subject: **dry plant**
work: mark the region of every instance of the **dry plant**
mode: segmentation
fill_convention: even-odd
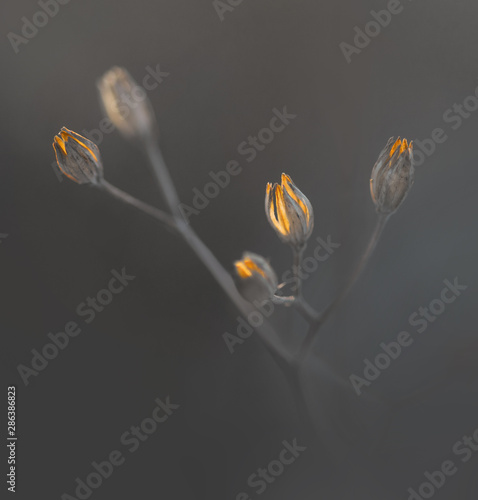
[[[158,127],[151,104],[144,94],[138,91],[139,87],[126,70],[116,67],[106,73],[98,83],[101,103],[108,117],[124,137],[137,143],[147,154],[152,172],[169,212],[165,212],[138,199],[114,186],[104,179],[100,151],[93,142],[66,128],[62,128],[53,143],[58,167],[65,176],[79,184],[87,184],[151,217],[161,225],[184,240],[206,267],[243,316],[247,316],[266,300],[290,308],[303,316],[308,324],[308,331],[295,354],[285,348],[276,329],[266,320],[256,329],[262,342],[290,383],[297,405],[298,412],[312,434],[315,426],[308,410],[301,381],[306,359],[312,352],[312,346],[325,322],[346,297],[368,262],[390,217],[399,207],[409,192],[414,180],[413,147],[406,139],[390,139],[380,154],[371,174],[370,188],[377,215],[376,225],[365,250],[355,268],[334,300],[321,311],[309,304],[303,295],[300,273],[301,263],[314,227],[314,217],[311,203],[286,174],[282,174],[280,184],[266,184],[265,211],[269,222],[281,241],[292,248],[292,267],[296,284],[293,295],[284,295],[285,286],[279,282],[276,274],[267,260],[257,254],[246,252],[241,260],[234,262],[237,275],[234,279],[185,220],[180,209],[180,201],[158,145]]]

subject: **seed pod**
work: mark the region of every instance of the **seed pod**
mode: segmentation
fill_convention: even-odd
[[[262,302],[272,298],[278,287],[278,280],[276,274],[266,259],[254,253],[247,252],[243,254],[242,260],[234,262],[239,281],[237,285],[238,289],[245,299],[251,302]]]
[[[126,69],[118,67],[113,67],[101,77],[97,84],[100,96],[100,101],[105,113],[111,121],[125,138],[130,139],[151,139],[155,134],[157,129],[157,125],[153,109],[144,89],[136,83]]]
[[[281,185],[268,183],[266,188],[265,209],[268,220],[271,225],[281,240],[299,249],[304,247],[313,230],[314,222],[313,210],[310,202],[306,196],[298,189],[288,175],[282,173],[281,180]]]
[[[97,184],[101,183],[103,179],[103,169],[99,149],[94,143],[82,136],[64,127],[54,139],[53,146],[58,166],[61,172],[67,177],[80,184],[87,184],[85,183]]]
[[[370,182],[370,187],[372,199],[375,204],[377,212],[383,214],[390,214],[394,213],[405,199],[414,182],[413,149],[413,143],[408,143],[406,139],[401,140],[400,137],[395,141],[392,136],[382,151],[372,171]]]

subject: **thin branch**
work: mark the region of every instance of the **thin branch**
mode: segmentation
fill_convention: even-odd
[[[169,230],[178,233],[175,220],[173,217],[159,209],[141,201],[111,184],[104,179],[97,187],[116,199],[135,208],[140,211],[147,214],[159,222]]]
[[[157,141],[153,139],[144,140],[144,148],[151,166],[160,191],[172,214],[177,217],[182,217],[182,215],[179,208],[180,202],[177,192]]]
[[[309,324],[312,324],[318,320],[321,314],[315,310],[301,295],[300,297],[296,297],[294,301],[292,302],[292,306],[298,311]]]
[[[295,278],[296,282],[296,297],[301,298],[302,296],[302,280],[300,274],[300,270],[302,265],[302,261],[303,255],[305,248],[305,246],[300,248],[292,247],[293,257],[293,274]]]
[[[175,218],[152,206],[139,200],[104,180],[98,188],[120,201],[150,216],[168,229],[181,236],[215,278],[218,283],[243,316],[247,317],[252,312],[256,310],[249,302],[245,301],[239,293],[231,276],[224,268],[210,250],[183,219]],[[269,352],[282,369],[292,364],[293,360],[292,356],[284,347],[276,331],[265,319],[263,324],[256,329]]]
[[[191,227],[184,220],[180,219],[176,221],[178,229],[183,238],[211,273],[223,290],[243,315],[247,317],[250,313],[256,310],[250,303],[244,300],[238,291],[232,278],[229,272],[225,270],[212,252],[197,235]],[[277,361],[277,354],[289,365],[292,361],[292,356],[284,347],[281,342],[278,335],[270,324],[264,320],[261,327],[256,328],[260,334],[268,349],[274,356]]]
[[[360,276],[370,259],[374,251],[382,233],[390,216],[389,214],[380,214],[375,227],[368,244],[360,260],[344,286],[337,296],[319,316],[314,322],[310,324],[309,330],[299,350],[298,361],[302,362],[305,358],[310,350],[311,346],[315,339],[319,330],[328,318],[338,307],[347,296]]]
[[[175,226],[181,236],[207,268],[230,299],[245,317],[256,309],[251,304],[245,301],[239,293],[229,272],[226,271],[211,251],[184,220],[179,207],[180,202],[174,185],[156,139],[144,141],[147,156],[161,192],[175,220]],[[267,348],[279,365],[290,364],[293,356],[283,347],[278,335],[270,324],[264,320],[262,327],[256,328]]]
[[[236,306],[243,316],[247,316],[256,309],[240,295],[229,272],[226,271],[211,251],[184,220],[179,207],[179,198],[163,158],[159,147],[156,142],[150,141],[145,144],[149,161],[161,192],[172,214],[175,228],[213,276],[226,294]],[[297,361],[283,345],[274,328],[265,319],[261,326],[255,328],[260,338],[289,383],[295,396],[299,415],[308,429],[313,432],[314,428],[308,412],[306,401],[300,386],[300,366]],[[302,261],[303,249],[298,250],[294,249],[294,263],[293,267],[297,282],[297,292],[294,298],[293,305],[304,317],[311,324],[315,324],[319,317],[318,313],[306,302],[302,295],[302,281],[300,277],[300,269]],[[151,215],[159,215],[154,208],[146,212]],[[138,208],[137,204],[129,203]],[[161,211],[161,220],[164,215]]]

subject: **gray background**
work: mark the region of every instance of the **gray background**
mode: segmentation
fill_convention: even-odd
[[[474,93],[477,86],[477,3],[473,0],[403,0],[404,10],[349,65],[338,47],[341,42],[352,43],[355,25],[363,28],[385,1],[245,0],[221,22],[210,0],[72,0],[15,55],[6,34],[21,31],[23,15],[30,19],[39,8],[36,2],[4,0],[0,17],[2,74],[0,139],[2,148],[0,232],[10,234],[1,244],[2,322],[5,384],[18,387],[18,498],[46,497],[60,499],[63,493],[73,494],[76,479],[92,472],[90,462],[103,460],[116,448],[125,452],[126,460],[91,498],[235,499],[238,492],[249,491],[251,498],[290,499],[407,499],[407,489],[421,484],[425,470],[437,470],[445,459],[453,459],[452,444],[478,428],[476,310],[476,260],[477,112],[471,115],[456,132],[443,119],[444,111]],[[394,340],[401,330],[410,330],[408,315],[439,296],[445,279],[457,278],[469,287],[371,387],[380,402],[371,402],[314,375],[308,382],[309,403],[320,418],[333,453],[328,449],[308,450],[260,496],[247,487],[247,476],[277,457],[284,439],[305,439],[286,383],[254,336],[229,355],[222,338],[224,331],[235,332],[237,313],[204,268],[183,244],[147,219],[89,189],[58,180],[51,169],[53,137],[63,125],[78,132],[97,128],[101,117],[94,81],[112,65],[124,65],[139,82],[148,67],[158,64],[171,75],[149,95],[159,118],[162,148],[183,202],[190,204],[193,188],[206,185],[209,171],[223,170],[230,159],[238,159],[244,171],[191,223],[229,269],[245,248],[269,257],[280,274],[289,266],[289,250],[278,242],[263,213],[264,185],[287,171],[312,202],[316,216],[315,236],[330,236],[343,246],[304,284],[309,299],[320,308],[327,304],[356,261],[376,220],[368,189],[370,170],[386,140],[393,135],[424,139],[440,126],[450,137],[417,171],[415,187],[399,212],[392,218],[368,270],[324,330],[319,357],[346,380],[379,352],[379,342]],[[75,317],[76,306],[108,283],[110,270],[124,267],[137,279],[25,388],[17,372],[18,363],[29,364],[32,349],[44,346],[47,333],[59,331]],[[114,131],[100,145],[108,180],[144,200],[162,207],[143,156]],[[118,442],[122,433],[151,415],[155,398],[169,396],[182,407],[132,455]],[[298,117],[250,165],[237,152],[237,145],[269,124],[273,108],[285,106]],[[475,456],[435,494],[435,499],[474,500],[478,493]],[[275,319],[292,345],[305,325],[281,311]],[[349,443],[350,453],[339,452],[339,441]]]

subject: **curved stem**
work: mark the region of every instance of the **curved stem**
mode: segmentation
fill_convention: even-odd
[[[309,324],[313,323],[318,320],[320,315],[301,295],[300,297],[296,297],[292,304],[296,309],[304,318]]]
[[[361,258],[342,289],[337,296],[321,314],[317,318],[314,322],[310,324],[309,330],[299,350],[298,360],[303,361],[307,355],[316,336],[321,327],[332,313],[333,313],[346,297],[360,276],[370,259],[374,251],[382,233],[391,214],[380,214],[375,227],[368,244]]]
[[[231,276],[219,262],[215,256],[187,223],[181,219],[177,219],[176,222],[178,230],[186,242],[211,273],[223,290],[243,315],[247,316],[256,309],[248,302],[244,300],[238,291]],[[276,361],[278,356],[288,364],[292,363],[292,357],[281,343],[277,334],[270,324],[265,321],[261,327],[256,328],[261,335],[261,337],[264,342]]]
[[[157,141],[152,138],[144,141],[145,149],[159,188],[175,220],[175,226],[181,236],[207,268],[230,299],[236,306],[242,314],[246,316],[255,310],[252,305],[245,301],[239,293],[230,275],[220,263],[211,251],[184,220],[181,213],[178,195]],[[292,359],[291,355],[282,345],[277,334],[270,324],[265,321],[260,328],[256,328],[270,353],[279,364],[283,362],[290,363]]]
[[[158,221],[169,230],[177,233],[177,229],[175,220],[173,217],[159,209],[141,201],[115,186],[104,180],[97,187],[116,199],[131,206],[140,211],[149,215]]]
[[[300,248],[292,247],[293,255],[293,274],[295,278],[296,282],[296,292],[295,294],[297,298],[302,298],[302,279],[300,275],[300,271],[302,263],[303,254],[306,246]]]
[[[286,297],[274,295],[271,301],[276,304],[281,305],[288,307],[294,307],[297,311],[309,324],[313,322],[318,319],[319,313],[302,297],[288,296]]]
[[[165,227],[180,235],[199,258],[243,316],[247,316],[256,309],[249,303],[245,301],[239,293],[230,274],[224,268],[210,250],[187,223],[181,218],[173,217],[154,207],[139,200],[106,181],[102,181],[97,187],[118,200],[148,215]],[[293,362],[291,354],[286,350],[274,329],[265,319],[261,327],[256,327],[261,339],[269,352],[282,369]]]
[[[152,168],[158,187],[172,214],[178,217],[181,217],[181,213],[179,207],[180,203],[178,195],[168,169],[165,162],[158,144],[156,140],[152,138],[144,141],[145,150],[150,164]]]
[[[171,226],[171,220],[174,228],[181,236],[207,268],[230,299],[236,306],[243,316],[247,316],[256,309],[250,303],[246,302],[238,292],[231,276],[220,263],[211,251],[184,220],[181,215],[179,198],[157,142],[149,139],[144,143],[149,161],[152,167],[157,183],[173,217],[168,216],[159,210],[129,196],[110,185],[106,184],[108,192],[125,202],[148,214],[161,222]],[[307,406],[300,382],[300,366],[297,361],[283,345],[274,329],[265,319],[261,327],[255,327],[263,343],[291,386],[296,402],[299,416],[314,436],[314,426],[310,418]],[[294,255],[293,270],[297,281],[297,290],[294,298],[293,305],[309,323],[314,324],[319,318],[318,314],[304,299],[302,295],[302,280],[300,276],[300,270],[304,248],[293,249]]]

